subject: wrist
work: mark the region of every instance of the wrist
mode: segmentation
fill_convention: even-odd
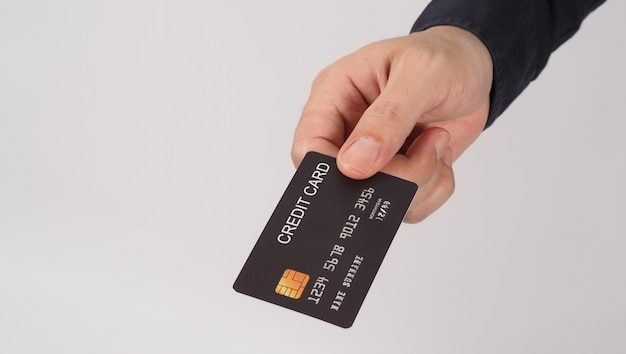
[[[491,83],[493,68],[493,63],[491,55],[486,45],[472,32],[461,27],[450,25],[437,25],[421,31],[424,34],[431,36],[441,45],[451,49],[456,49],[463,55],[465,59],[471,59],[471,63],[476,66],[474,69],[481,73],[484,73]],[[410,35],[415,35],[420,32],[416,32]]]

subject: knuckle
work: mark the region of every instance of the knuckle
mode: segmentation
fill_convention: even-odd
[[[300,164],[304,157],[304,154],[302,149],[301,146],[294,146],[291,151],[291,157],[293,165],[297,168]]]
[[[404,220],[406,223],[413,224],[421,222],[438,209],[451,197],[455,190],[455,181],[452,169],[448,168],[444,168],[437,181],[434,187],[424,186],[422,190],[426,195],[416,196],[405,216]]]
[[[328,66],[317,73],[312,82],[312,85],[315,86],[328,80],[328,78],[332,77],[331,69]]]
[[[445,166],[443,170],[442,174],[440,178],[440,182],[438,187],[440,191],[443,196],[443,202],[445,202],[454,192],[456,188],[456,185],[453,170],[449,167]]]
[[[416,182],[420,187],[428,185],[432,183],[433,179],[436,179],[437,175],[437,171],[436,168],[437,164],[436,157],[436,153],[434,151],[427,156],[423,156],[420,158],[413,159],[411,165],[411,173]]]
[[[413,211],[411,207],[405,217],[404,222],[408,223],[409,224],[416,224],[422,221],[426,218],[427,215],[418,211],[414,210]]]
[[[370,106],[369,113],[375,123],[379,126],[383,133],[397,130],[397,127],[406,125],[406,120],[408,120],[407,112],[401,105],[396,102],[400,100],[393,100],[385,98],[381,98],[376,101],[374,105]]]

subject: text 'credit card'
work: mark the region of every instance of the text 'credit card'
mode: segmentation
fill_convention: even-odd
[[[417,190],[417,184],[380,172],[366,180],[353,180],[343,175],[338,169],[334,158],[310,151],[305,157],[275,209],[235,282],[234,289],[241,293],[306,314],[345,328],[352,325],[380,266]]]

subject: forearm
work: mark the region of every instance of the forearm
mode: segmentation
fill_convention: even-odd
[[[427,7],[415,23],[411,32],[415,32],[437,25],[454,25],[470,31],[483,41],[492,56],[494,77],[491,93],[491,103],[486,127],[490,126],[495,120],[544,68],[551,53],[576,32],[585,17],[606,0],[434,0]]]

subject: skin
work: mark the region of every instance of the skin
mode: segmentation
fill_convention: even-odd
[[[291,154],[294,165],[298,166],[308,151],[315,151],[336,157],[340,171],[347,176],[356,179],[365,179],[381,171],[415,182],[420,187],[405,218],[405,222],[414,223],[421,221],[445,203],[454,191],[453,162],[473,143],[484,129],[489,109],[489,94],[492,82],[492,63],[490,54],[482,42],[468,31],[452,26],[437,26],[405,36],[372,43],[340,59],[320,72],[315,79],[295,132]]]

